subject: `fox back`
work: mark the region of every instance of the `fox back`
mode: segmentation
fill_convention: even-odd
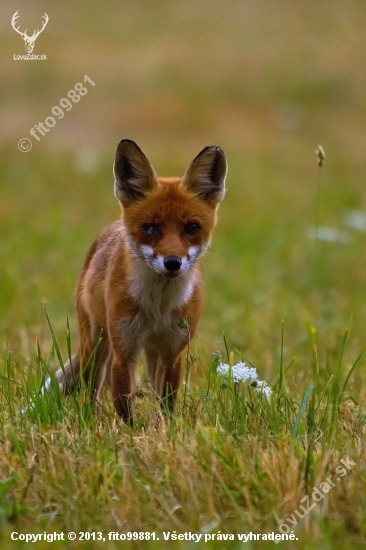
[[[159,178],[147,158],[133,141],[123,139],[118,146],[114,163],[115,194],[123,209],[122,219],[108,226],[90,248],[77,284],[75,300],[79,327],[79,350],[56,374],[60,386],[66,393],[78,385],[81,377],[90,388],[93,402],[98,403],[100,390],[106,380],[110,382],[114,406],[117,412],[127,423],[133,423],[133,401],[135,364],[141,351],[145,353],[149,380],[167,411],[173,410],[180,381],[181,355],[189,340],[196,332],[203,306],[203,290],[199,265],[199,260],[208,247],[216,221],[217,208],[224,195],[227,169],[226,159],[221,147],[208,146],[192,161],[182,178]]]

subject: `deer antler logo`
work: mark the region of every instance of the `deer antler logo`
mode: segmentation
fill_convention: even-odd
[[[34,30],[33,35],[29,37],[26,33],[26,29],[23,33],[16,26],[16,21],[19,16],[19,11],[17,11],[12,18],[11,24],[14,30],[19,33],[25,42],[25,47],[28,54],[32,53],[34,48],[35,42],[39,35],[44,29],[48,23],[49,19],[48,15],[45,12],[44,16],[43,27],[39,30]]]

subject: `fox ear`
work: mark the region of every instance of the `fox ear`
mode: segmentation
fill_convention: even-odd
[[[190,164],[183,177],[182,183],[187,189],[195,194],[202,200],[215,206],[223,199],[225,192],[225,182],[227,171],[227,164],[224,152],[220,147],[214,146],[206,146]]]
[[[115,178],[114,187],[116,197],[123,203],[126,203],[140,200],[150,191],[154,188],[157,182],[157,176],[152,166],[145,155],[133,141],[126,139],[122,139],[117,148],[114,166],[114,174]]]

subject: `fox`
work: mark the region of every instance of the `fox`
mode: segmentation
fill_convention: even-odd
[[[109,225],[90,247],[76,285],[75,300],[79,339],[77,351],[55,374],[58,384],[65,394],[72,392],[84,382],[90,390],[91,404],[98,406],[102,387],[108,383],[116,413],[128,425],[134,424],[134,408],[135,368],[139,356],[144,351],[148,378],[165,411],[173,412],[180,384],[182,356],[184,350],[195,334],[202,314],[204,298],[203,285],[199,261],[209,246],[216,221],[218,206],[224,197],[227,163],[224,151],[219,146],[206,146],[192,161],[182,177],[158,177],[151,163],[135,142],[122,138],[117,147],[114,164],[114,192],[122,208],[122,218]]]

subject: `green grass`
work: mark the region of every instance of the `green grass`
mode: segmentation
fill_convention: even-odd
[[[277,532],[285,521],[299,540],[280,544],[287,548],[362,549],[366,535],[365,468],[365,269],[366,232],[347,228],[343,217],[349,210],[366,211],[364,187],[366,103],[364,67],[366,9],[362,0],[293,3],[286,0],[256,2],[127,1],[117,7],[98,2],[48,6],[49,24],[36,43],[35,53],[47,53],[48,62],[14,62],[12,53],[23,53],[24,45],[9,23],[15,9],[4,8],[4,77],[1,89],[3,134],[0,155],[0,545],[4,550],[30,546],[9,540],[11,531],[30,533],[81,531],[155,531],[161,541],[52,543],[53,548],[139,548],[243,547],[240,541],[163,542],[163,532],[224,534]],[[122,137],[135,139],[161,175],[181,175],[190,161],[207,144],[221,145],[230,163],[226,191],[212,245],[203,262],[206,297],[205,310],[197,337],[191,342],[175,417],[166,423],[146,386],[141,362],[136,428],[126,428],[115,415],[107,392],[102,407],[96,414],[89,408],[87,390],[65,399],[55,383],[49,395],[40,393],[45,379],[75,348],[77,334],[73,300],[74,285],[88,246],[104,227],[119,216],[119,207],[113,197],[112,164],[116,145]],[[51,114],[51,109],[86,73],[96,84],[29,153],[20,153],[16,143],[37,123]],[[232,364],[242,360],[258,367],[259,377],[274,388],[271,404],[250,389],[216,377],[215,351]],[[316,224],[349,231],[350,244],[308,240],[307,230]],[[335,485],[305,518],[300,519],[302,500],[331,476]],[[20,9],[23,22],[36,27],[45,8],[41,1]],[[327,156],[320,176],[315,151],[321,143]],[[356,464],[341,477],[336,470],[345,456]],[[273,542],[248,541],[247,548],[277,548]],[[36,548],[50,547],[44,540]]]
[[[96,415],[90,408],[86,388],[79,395],[64,399],[56,384],[44,396],[41,390],[43,383],[61,353],[55,340],[48,357],[43,357],[39,347],[34,358],[35,367],[32,371],[18,364],[9,352],[5,355],[1,373],[1,423],[2,443],[0,508],[5,548],[11,531],[35,533],[80,531],[113,532],[144,531],[155,532],[162,540],[163,532],[226,533],[230,534],[279,532],[279,527],[298,509],[303,498],[331,476],[335,484],[330,493],[304,520],[297,518],[295,547],[305,547],[310,531],[331,547],[336,544],[357,546],[363,527],[364,496],[356,489],[363,483],[364,472],[360,464],[364,457],[362,442],[365,421],[349,387],[362,359],[362,353],[349,365],[343,364],[349,333],[338,342],[336,365],[322,370],[317,361],[317,346],[314,326],[310,326],[306,349],[313,362],[312,372],[302,386],[293,389],[292,378],[293,361],[287,366],[282,360],[277,364],[271,401],[255,393],[252,389],[216,375],[217,360],[203,360],[187,355],[189,370],[175,416],[168,423],[151,400],[148,388],[143,384],[137,400],[137,423],[134,429],[121,425],[107,399]],[[336,469],[343,457],[356,465],[337,481]],[[145,542],[147,547],[158,548],[162,543]],[[234,353],[229,353],[231,362],[241,359]],[[335,528],[340,513],[344,521]],[[347,505],[351,500],[356,509]],[[111,541],[110,548],[119,546]]]

